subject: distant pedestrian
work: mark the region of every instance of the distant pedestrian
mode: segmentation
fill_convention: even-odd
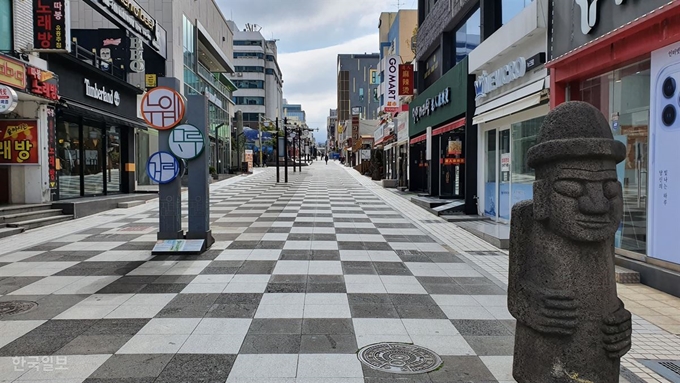
[[[326,154],[324,160],[325,158],[325,162],[327,166],[328,161],[328,157]]]

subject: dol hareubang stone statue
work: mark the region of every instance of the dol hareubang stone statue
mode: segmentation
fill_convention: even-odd
[[[508,303],[511,314],[517,319],[513,374],[518,383],[619,383],[620,358],[631,348],[631,316],[617,296],[614,269],[614,237],[623,215],[622,185],[617,181],[616,164],[625,158],[626,149],[624,144],[613,139],[609,125],[599,110],[584,102],[569,102],[559,106],[548,114],[539,133],[537,144],[528,151],[528,165],[535,169],[534,199],[516,204],[512,209]]]

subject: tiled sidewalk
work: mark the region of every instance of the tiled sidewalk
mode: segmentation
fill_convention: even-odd
[[[394,209],[338,166],[318,163],[290,176],[290,184],[275,185],[273,168],[248,178],[213,186],[211,196],[211,222],[217,243],[201,256],[151,256],[158,216],[154,205],[141,206],[136,210],[110,212],[55,228],[58,235],[49,236],[49,230],[19,237],[0,256],[0,301],[21,300],[39,304],[26,313],[0,317],[0,382],[253,382],[510,382],[514,323],[506,308],[505,290],[415,225],[408,213]],[[357,348],[380,341],[408,342],[427,347],[441,355],[445,365],[436,372],[408,377],[381,373],[361,365],[356,356]],[[470,238],[466,250],[488,250],[489,246]]]
[[[667,359],[676,360],[680,358],[680,299],[658,291],[643,285],[626,285],[618,284],[618,291],[627,308],[633,313],[633,345],[631,350],[622,360],[622,366],[635,376],[630,377],[631,383],[648,382],[667,382],[669,381],[641,364],[639,360],[645,359],[658,360]],[[384,200],[391,206],[400,211],[413,220],[422,229],[440,242],[455,250],[456,254],[479,268],[478,271],[493,280],[502,289],[507,290],[508,266],[508,251],[498,249],[451,223],[445,221],[418,207],[399,195],[381,187],[374,182],[352,170],[346,168],[347,172],[359,182]]]

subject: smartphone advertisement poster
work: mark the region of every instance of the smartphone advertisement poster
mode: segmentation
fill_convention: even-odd
[[[651,57],[650,96],[650,131],[651,141],[648,178],[648,221],[647,230],[648,256],[658,259],[680,264],[680,238],[677,227],[677,218],[680,214],[680,153],[678,146],[680,139],[680,43],[676,43],[653,52]]]

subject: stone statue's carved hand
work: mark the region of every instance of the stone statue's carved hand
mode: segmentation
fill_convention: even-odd
[[[577,325],[577,304],[573,293],[567,291],[542,288],[536,291],[534,296],[535,302],[534,311],[530,316],[530,322],[526,324],[541,333],[565,336],[574,334]]]
[[[604,347],[607,352],[609,357],[613,359],[622,357],[630,350],[631,346],[632,323],[631,318],[631,313],[625,309],[623,302],[619,300],[620,306],[614,313],[609,316],[604,318],[602,329],[604,336]]]

